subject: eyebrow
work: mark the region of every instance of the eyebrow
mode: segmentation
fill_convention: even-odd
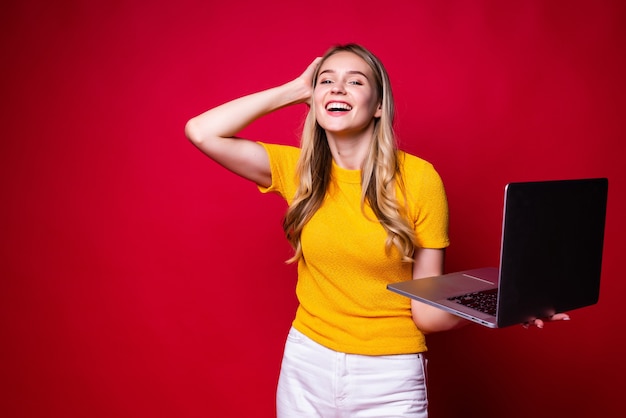
[[[356,70],[350,70],[346,73],[353,75],[360,75],[366,78],[367,79],[369,79],[366,74],[360,71]],[[319,76],[326,73],[336,73],[336,71],[332,69],[327,69],[319,73]]]

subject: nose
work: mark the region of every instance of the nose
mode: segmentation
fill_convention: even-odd
[[[336,82],[338,83],[334,83],[332,88],[331,91],[332,93],[339,94],[343,94],[345,93],[345,89],[342,83]]]

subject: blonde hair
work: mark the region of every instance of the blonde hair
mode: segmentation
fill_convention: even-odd
[[[361,206],[368,204],[383,227],[387,231],[386,250],[389,252],[393,244],[398,249],[404,261],[411,262],[416,243],[414,233],[406,215],[405,209],[399,202],[396,195],[396,185],[404,193],[398,158],[398,150],[393,129],[393,121],[395,111],[391,86],[387,72],[379,59],[362,46],[354,44],[336,46],[327,51],[320,63],[318,69],[327,58],[339,52],[351,52],[363,59],[372,69],[378,99],[381,103],[381,116],[375,120],[373,139],[370,150],[361,168],[361,179],[362,189]],[[296,262],[302,258],[301,235],[303,228],[322,204],[330,182],[332,162],[332,157],[324,129],[317,123],[314,106],[311,106],[305,122],[301,139],[301,153],[296,172],[299,182],[299,186],[283,220],[283,228],[287,238],[296,252],[288,262]],[[317,73],[313,81],[314,89],[317,82]]]

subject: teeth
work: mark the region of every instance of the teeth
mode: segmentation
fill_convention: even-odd
[[[332,102],[328,104],[327,103],[326,110],[333,111],[348,111],[352,109],[352,107],[346,103]]]

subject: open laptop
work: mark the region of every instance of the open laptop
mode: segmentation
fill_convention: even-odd
[[[588,178],[582,179],[508,183],[505,188],[504,208],[499,268],[491,267],[463,271],[439,276],[390,284],[386,287],[394,292],[434,306],[492,328],[499,328],[522,323],[598,303],[608,188],[608,178]]]

